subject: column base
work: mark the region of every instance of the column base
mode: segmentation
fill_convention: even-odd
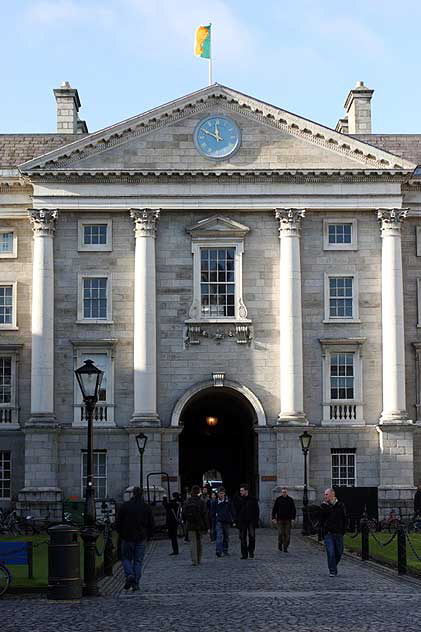
[[[413,424],[412,420],[410,420],[407,412],[403,410],[403,411],[382,412],[379,420],[379,424],[383,425],[390,424]]]
[[[145,413],[146,414],[138,413],[133,413],[133,414],[130,420],[130,426],[139,427],[160,427],[161,424],[159,416],[155,414],[151,414]]]
[[[57,421],[56,416],[52,413],[32,413],[29,419],[25,423],[25,427],[39,427],[44,426],[49,427],[53,427],[57,425]]]
[[[295,413],[287,412],[283,412],[281,411],[278,416],[276,423],[276,425],[284,425],[301,426],[306,425],[304,426],[310,425],[304,413],[302,412]]]

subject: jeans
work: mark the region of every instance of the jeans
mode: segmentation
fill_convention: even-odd
[[[201,563],[202,555],[202,549],[201,532],[197,530],[188,530],[188,534],[191,545],[191,557],[193,565],[197,565]]]
[[[239,525],[239,534],[241,546],[241,557],[248,557],[248,555],[254,556],[255,547],[255,527],[253,523],[249,523]],[[248,544],[247,541],[247,535],[248,537]]]
[[[288,547],[290,543],[291,525],[291,520],[279,520],[277,524],[278,530],[278,546],[279,550],[287,551]]]
[[[172,546],[173,553],[178,554],[179,552],[178,542],[177,529],[178,531],[177,525],[173,525],[175,526],[168,527],[168,535],[171,542]]]
[[[229,535],[230,527],[229,523],[223,523],[219,521],[216,521],[216,553],[220,555],[220,554],[224,553],[224,554],[228,553],[229,539]]]
[[[122,540],[122,562],[123,568],[126,578],[133,577],[136,586],[138,587],[142,572],[142,565],[145,553],[146,545],[146,541],[138,542],[133,542]]]
[[[337,565],[339,564],[343,551],[344,547],[343,542],[343,534],[326,534],[324,537],[325,547],[326,549],[328,566],[330,573],[337,574]]]

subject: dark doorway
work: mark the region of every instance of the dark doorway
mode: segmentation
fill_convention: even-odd
[[[258,467],[257,462],[257,435],[255,431],[256,418],[254,410],[246,398],[235,391],[224,387],[205,389],[190,400],[183,410],[180,419],[183,429],[180,438],[180,473],[182,488],[190,487],[194,484],[202,485],[203,474],[209,470],[218,470],[221,474],[224,485],[229,495],[235,494],[242,483],[248,483],[251,493],[257,494]]]

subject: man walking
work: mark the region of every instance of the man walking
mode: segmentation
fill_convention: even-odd
[[[142,491],[140,487],[133,487],[133,497],[123,504],[117,516],[116,523],[116,529],[122,541],[121,551],[122,555],[122,564],[126,580],[124,587],[125,591],[131,589],[135,592],[139,589],[139,583],[142,572],[142,565],[145,553],[147,539],[152,535],[153,525],[153,520],[151,508],[144,501],[142,495]]]
[[[343,553],[343,537],[346,530],[346,512],[344,504],[336,498],[336,493],[332,488],[328,488],[324,494],[324,500],[321,505],[321,527],[326,549],[329,574],[332,578],[338,574],[337,568]]]
[[[187,499],[182,512],[183,519],[186,524],[187,533],[191,543],[191,553],[192,565],[196,566],[201,563],[202,555],[202,546],[201,535],[209,529],[207,507],[200,497],[200,486],[194,485],[191,490],[191,496]]]
[[[178,536],[178,531],[181,521],[181,502],[179,492],[173,492],[171,501],[169,503],[166,497],[163,498],[163,505],[166,510],[166,522],[168,535],[172,545],[172,552],[170,555],[179,555]]]
[[[272,512],[272,523],[277,524],[278,532],[278,545],[279,551],[287,552],[289,547],[292,522],[296,517],[296,510],[294,501],[288,494],[288,489],[284,486],[281,491],[281,495],[276,498]]]
[[[212,504],[212,520],[215,525],[216,539],[216,556],[219,557],[229,555],[228,549],[229,545],[230,526],[234,521],[231,503],[226,496],[225,489],[220,486],[218,493],[218,500]]]
[[[243,484],[240,488],[240,496],[237,502],[237,507],[236,522],[239,529],[239,534],[241,546],[241,559],[254,558],[255,546],[255,530],[259,522],[259,505],[257,499],[249,495],[249,490],[248,485]]]

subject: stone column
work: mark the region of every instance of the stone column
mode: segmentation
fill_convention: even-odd
[[[382,240],[382,334],[383,364],[383,409],[379,423],[393,423],[406,420],[408,416],[406,410],[404,329],[402,260],[401,243],[401,224],[408,211],[397,209],[378,209],[378,216]]]
[[[280,237],[280,290],[279,305],[280,327],[280,388],[281,410],[278,417],[279,422],[287,422],[306,423],[303,407],[303,364],[302,331],[301,280],[300,245],[300,223],[306,212],[301,209],[276,209],[275,214],[280,223],[279,231]]]
[[[129,212],[134,222],[135,242],[135,277],[134,300],[134,411],[131,420],[131,424],[148,426],[159,425],[159,420],[157,412],[157,366],[156,333],[156,277],[155,246],[156,232],[160,211],[155,209],[133,209]]]
[[[32,306],[32,354],[31,377],[31,421],[54,422],[55,418],[54,413],[54,274],[53,241],[57,210],[40,210],[30,209],[29,214],[33,230],[34,242],[33,263]]]

